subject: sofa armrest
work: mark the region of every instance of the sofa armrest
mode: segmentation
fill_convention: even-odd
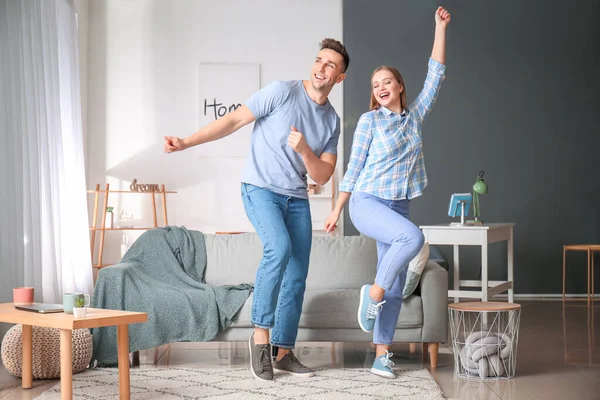
[[[124,290],[124,283],[129,272],[135,268],[136,263],[132,262],[123,262],[117,264],[102,268],[98,272],[94,289],[94,293],[91,300],[91,307],[96,308],[104,308],[120,310],[124,310],[124,293],[115,292],[116,287]],[[128,310],[131,311],[138,311],[136,310]],[[120,305],[116,306],[118,302]]]
[[[129,271],[134,269],[137,264],[133,262],[120,262],[120,263],[102,268],[98,271],[98,274],[96,280],[96,287],[101,283],[108,282],[112,282],[116,280],[123,280],[125,276],[129,274]]]
[[[424,269],[420,279],[419,286],[423,307],[423,317],[422,342],[427,343],[446,343],[448,336],[448,272],[434,261],[429,261]]]

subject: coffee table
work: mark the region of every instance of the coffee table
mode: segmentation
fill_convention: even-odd
[[[0,322],[16,324],[23,324],[23,349],[22,388],[27,389],[32,388],[32,326],[56,328],[60,331],[61,386],[61,399],[72,399],[72,331],[76,329],[105,327],[110,326],[117,326],[118,356],[119,386],[120,399],[130,399],[129,350],[128,325],[147,321],[148,317],[146,313],[88,308],[85,318],[76,318],[71,314],[64,313],[42,314],[14,309],[13,303],[2,303],[0,307]]]

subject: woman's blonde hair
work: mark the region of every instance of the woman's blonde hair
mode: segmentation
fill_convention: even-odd
[[[388,66],[384,65],[375,69],[372,74],[371,81],[373,77],[377,72],[384,70],[391,72],[398,82],[402,87],[402,92],[400,95],[401,102],[401,106],[402,110],[407,110],[406,97],[406,88],[404,83],[403,78],[399,71],[395,68]],[[372,87],[371,89],[370,110],[378,109],[380,105],[377,101],[373,92]]]

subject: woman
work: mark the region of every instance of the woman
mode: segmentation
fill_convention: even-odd
[[[401,75],[395,68],[384,66],[377,68],[372,75],[371,111],[362,115],[357,124],[347,171],[339,187],[340,192],[335,209],[325,221],[325,229],[328,233],[334,230],[345,203],[350,200],[350,216],[356,228],[363,234],[377,240],[378,266],[374,284],[362,286],[358,316],[360,327],[367,332],[373,331],[373,342],[376,346],[376,356],[371,372],[387,378],[394,378],[392,355],[388,350],[393,338],[400,311],[407,267],[423,246],[424,239],[422,233],[409,219],[409,201],[421,195],[427,184],[422,147],[422,124],[436,99],[445,71],[445,32],[451,15],[441,6],[435,12],[436,27],[434,43],[424,87],[413,103],[407,107],[405,86]]]

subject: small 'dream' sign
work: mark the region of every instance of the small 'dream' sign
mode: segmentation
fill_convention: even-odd
[[[159,185],[157,184],[139,184],[137,183],[137,179],[134,179],[131,184],[129,189],[133,192],[160,192]]]

